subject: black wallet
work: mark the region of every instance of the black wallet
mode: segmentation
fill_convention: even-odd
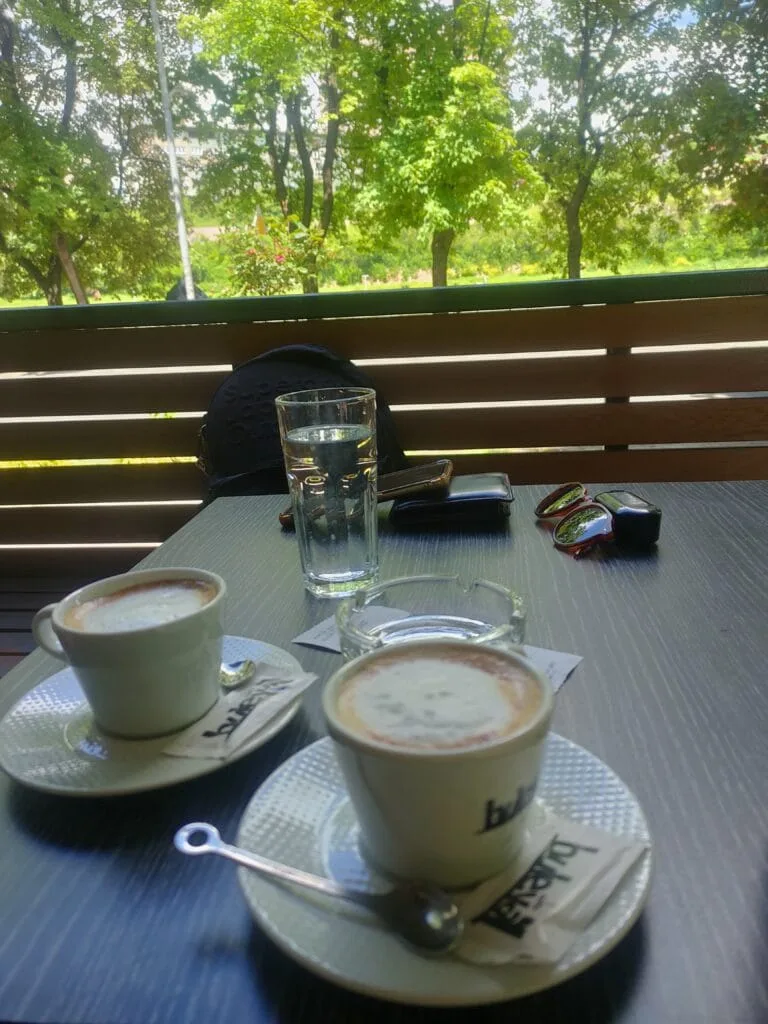
[[[406,497],[394,500],[390,513],[390,522],[397,527],[407,527],[434,526],[447,527],[452,525],[495,526],[502,524],[510,514],[510,504],[514,499],[508,476],[502,472],[453,476],[447,490],[439,495],[427,495],[423,497]]]

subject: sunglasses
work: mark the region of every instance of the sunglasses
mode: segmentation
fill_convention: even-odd
[[[652,547],[658,540],[660,531],[661,509],[630,491],[614,490],[601,492],[590,498],[583,484],[570,481],[549,494],[536,506],[535,515],[540,520],[559,519],[553,531],[553,544],[559,549],[578,557],[597,545],[614,542],[620,546],[640,549]]]

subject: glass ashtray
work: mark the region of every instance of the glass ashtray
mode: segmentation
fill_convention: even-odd
[[[467,581],[456,575],[424,575],[387,580],[362,590],[340,604],[336,614],[342,654],[348,660],[383,646],[428,639],[459,639],[516,651],[524,641],[525,607],[520,597],[502,585],[482,579]]]

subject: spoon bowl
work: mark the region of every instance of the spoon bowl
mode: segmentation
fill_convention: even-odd
[[[221,663],[219,680],[221,688],[226,691],[236,689],[248,682],[253,676],[256,669],[256,664],[251,658],[238,661]]]

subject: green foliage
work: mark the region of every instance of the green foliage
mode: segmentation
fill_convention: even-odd
[[[664,162],[664,149],[682,112],[674,99],[676,86],[674,55],[686,31],[684,14],[690,11],[684,0],[656,0],[642,4],[620,0],[554,0],[544,6],[534,0],[523,0],[516,21],[519,47],[515,57],[516,75],[524,85],[519,108],[528,121],[520,136],[546,184],[547,194],[542,207],[542,227],[553,248],[549,266],[574,277],[580,274],[582,260],[613,270],[645,244],[649,229],[672,183]]]
[[[768,244],[768,8],[762,0],[746,0],[736,3],[719,0],[699,0],[699,19],[690,35],[690,45],[682,54],[682,67],[685,78],[685,99],[690,112],[688,121],[674,139],[674,161],[695,187],[703,181],[710,186],[727,189],[729,199],[721,207],[720,227],[725,231],[747,234],[764,247]]]
[[[358,45],[358,11],[346,12],[323,0],[298,0],[286,5],[269,0],[226,0],[184,20],[184,29],[199,45],[198,71],[216,99],[209,115],[225,145],[221,158],[207,169],[200,186],[204,199],[225,208],[230,224],[246,223],[257,208],[284,219],[284,230],[292,230],[296,220],[314,240],[306,249],[308,263],[301,269],[302,286],[308,291],[317,290],[316,239],[321,243],[332,229],[342,116],[342,103],[352,50]]]
[[[225,207],[229,221],[243,224],[258,206],[273,215],[296,216],[306,228],[316,227],[326,236],[342,229],[342,219],[354,221],[380,243],[406,227],[418,228],[427,236],[440,232],[460,233],[472,219],[498,225],[511,218],[521,188],[535,179],[511,132],[505,68],[511,44],[508,23],[510,0],[491,0],[482,6],[459,2],[450,7],[438,0],[364,0],[347,11],[326,0],[299,0],[287,6],[270,0],[226,0],[221,5],[185,20],[185,30],[202,43],[200,63],[219,102],[210,113],[227,143],[221,159],[207,169],[200,186],[204,200]]]
[[[366,170],[370,173],[366,185],[360,190],[356,208],[372,230],[384,236],[396,226],[418,227],[429,233],[442,230],[463,231],[471,218],[489,224],[511,219],[517,189],[532,173],[504,122],[506,102],[491,70],[477,63],[450,69],[444,97],[424,97],[431,110],[416,108],[395,117],[378,141]]]
[[[321,280],[324,285],[344,287],[368,282],[385,282],[396,285],[416,277],[429,266],[429,254],[427,245],[415,230],[406,230],[380,244],[355,226],[348,224],[345,231],[339,233],[325,249]]]
[[[0,284],[8,298],[36,286],[51,303],[61,302],[62,251],[67,253],[83,286],[94,288],[138,288],[149,291],[173,252],[172,223],[163,155],[151,149],[152,123],[157,114],[153,43],[142,4],[128,0],[117,15],[109,0],[87,0],[73,8],[55,0],[21,0],[0,11],[0,37],[5,41],[0,83]]]
[[[543,256],[536,243],[536,217],[530,214],[523,214],[503,230],[489,230],[474,222],[466,232],[457,238],[452,257],[452,267],[456,276],[477,276],[491,279],[500,273],[515,270],[522,272],[523,267],[540,262]]]
[[[221,237],[210,239],[198,238],[190,244],[194,281],[210,297],[223,297],[231,295],[231,261],[229,252]]]
[[[252,228],[230,230],[223,236],[224,246],[230,257],[232,282],[237,295],[273,295],[289,292],[297,288],[316,265],[317,256],[324,239],[319,232],[306,229],[295,220],[273,218],[267,223],[260,221]]]
[[[374,20],[369,45],[358,56],[348,144],[353,175],[346,196],[352,216],[376,238],[384,241],[405,227],[417,228],[425,237],[445,247],[444,257],[455,235],[465,230],[472,220],[496,227],[512,221],[522,202],[531,200],[536,176],[518,145],[511,127],[511,109],[506,72],[512,41],[507,24],[511,8],[504,0],[491,0],[482,6],[458,3],[451,6],[433,1],[386,6]]]
[[[344,8],[325,0],[163,0],[166,48],[177,124],[219,144],[214,158],[184,172],[193,179],[190,222],[226,228],[222,236],[193,242],[195,278],[208,294],[273,294],[286,290],[395,284],[502,276],[625,271],[651,262],[674,269],[757,260],[768,250],[768,8],[762,0],[363,0]],[[78,0],[11,0],[0,11],[0,296],[39,294],[61,302],[63,263],[69,255],[83,288],[163,297],[180,272],[165,157],[155,140],[162,135],[154,46],[145,0]],[[180,17],[187,39],[174,32]]]

